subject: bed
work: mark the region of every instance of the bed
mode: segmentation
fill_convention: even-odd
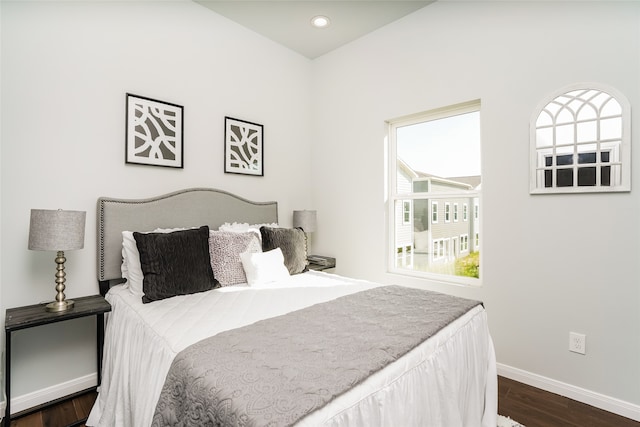
[[[482,303],[400,286],[389,286],[306,269],[306,238],[300,230],[279,227],[277,202],[254,202],[224,191],[197,187],[143,200],[104,198],[98,199],[98,279],[101,291],[113,306],[107,319],[101,384],[87,426],[241,425],[354,426],[495,426],[497,414],[497,384],[495,356]],[[206,282],[199,273],[207,250],[211,274],[220,277],[202,288],[192,289]],[[143,273],[143,290],[134,272],[133,259],[139,259]],[[179,275],[166,294],[165,281],[171,275]],[[209,236],[207,249],[202,249],[203,236]],[[139,249],[139,254],[126,253],[133,245]],[[233,257],[232,267],[223,263]]]

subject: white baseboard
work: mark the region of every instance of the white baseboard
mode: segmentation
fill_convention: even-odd
[[[93,373],[85,376],[29,393],[11,398],[11,415],[31,408],[39,405],[47,403],[65,396],[82,391],[97,385],[97,374]],[[2,414],[5,413],[3,408]]]
[[[605,410],[636,421],[640,421],[640,405],[635,404],[568,384],[526,371],[506,365],[498,363],[497,368],[498,375],[544,390]]]

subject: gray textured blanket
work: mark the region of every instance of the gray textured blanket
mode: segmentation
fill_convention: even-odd
[[[207,338],[185,349],[176,356],[169,371],[154,414],[153,426],[287,426],[296,422],[402,356],[458,317],[480,303],[438,293],[396,286],[386,286],[349,295]]]

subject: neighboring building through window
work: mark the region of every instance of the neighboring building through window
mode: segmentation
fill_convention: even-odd
[[[469,284],[476,283],[479,276],[481,182],[480,151],[480,101],[467,103],[419,114],[389,122],[389,242],[389,270],[397,273],[437,278],[441,280]],[[411,211],[411,230],[407,229],[405,213]],[[471,221],[469,217],[470,205],[474,208]],[[407,202],[411,202],[411,208],[405,207]]]
[[[562,193],[630,191],[630,107],[626,98],[613,89],[594,84],[590,84],[586,86],[573,86],[562,91],[535,111],[531,126],[531,193]]]

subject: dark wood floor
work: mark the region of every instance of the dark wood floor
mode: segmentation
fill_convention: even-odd
[[[56,405],[44,409],[12,420],[10,427],[63,427],[72,426],[85,427],[85,423],[78,421],[86,419],[95,401],[97,394],[94,390],[68,400],[65,400]]]
[[[527,427],[640,427],[640,423],[579,402],[499,376],[498,387],[498,413],[511,418],[521,423]]]
[[[640,423],[555,394],[544,391],[503,377],[499,377],[498,384],[498,411],[501,415],[508,416],[528,427],[640,427]],[[55,406],[12,420],[10,427],[62,427],[73,425],[85,427],[83,423],[76,422],[86,418],[97,396],[94,391],[60,403]]]

